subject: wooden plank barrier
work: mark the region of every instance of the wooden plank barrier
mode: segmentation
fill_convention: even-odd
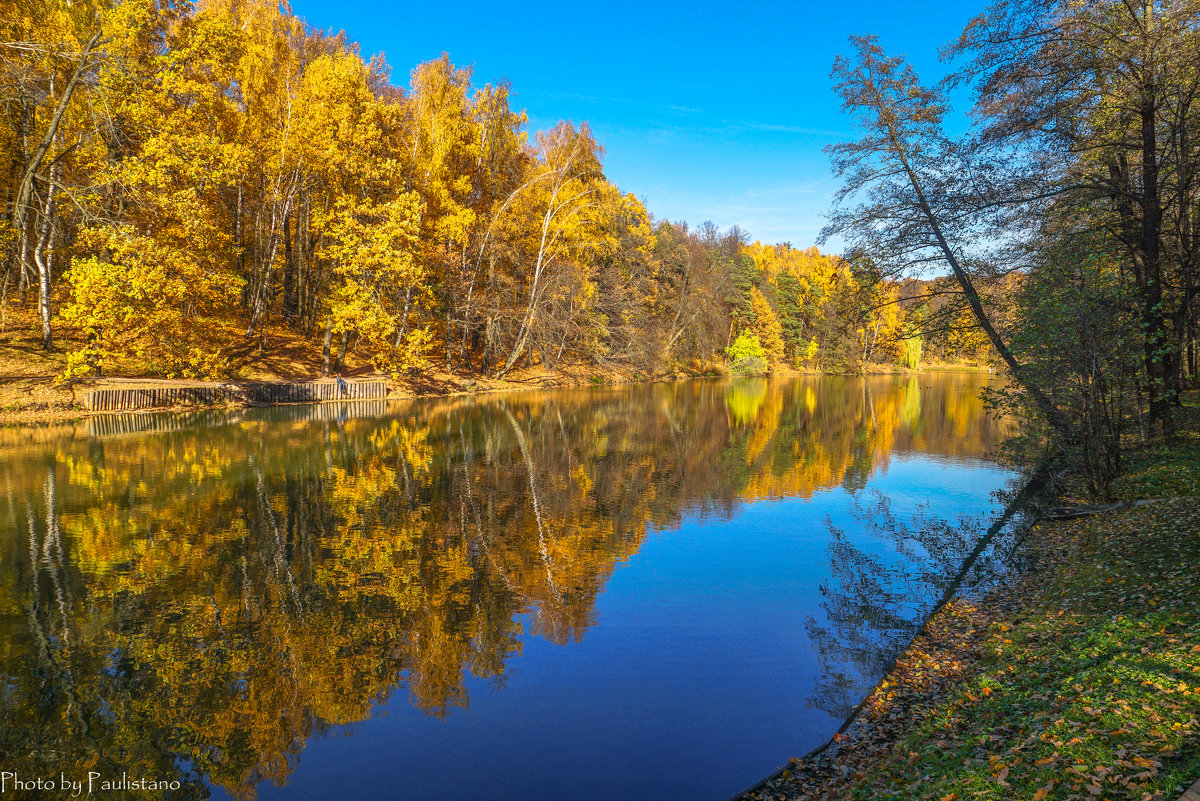
[[[210,428],[239,421],[242,416],[240,410],[209,409],[184,412],[164,412],[143,414],[123,413],[118,412],[93,416],[86,419],[85,431],[88,436],[97,437],[110,437],[130,434],[151,433],[165,433],[203,427]]]
[[[127,413],[118,412],[93,416],[86,419],[85,434],[94,437],[110,437],[134,434],[161,434],[204,427],[209,428],[243,422],[248,419],[263,420],[270,422],[320,422],[343,421],[353,418],[379,417],[387,413],[387,401],[382,399],[339,401],[286,406],[255,413],[253,418],[247,418],[245,410],[206,409],[185,412]]]
[[[324,380],[304,383],[265,383],[198,386],[172,386],[91,390],[84,395],[85,408],[95,411],[125,411],[186,405],[306,403],[339,400],[373,400],[387,398],[387,383],[381,380],[361,380],[355,381]]]

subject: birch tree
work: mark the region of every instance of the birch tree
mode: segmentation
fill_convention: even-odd
[[[535,177],[545,176],[527,196],[527,216],[538,222],[529,231],[525,262],[526,299],[511,349],[498,375],[506,375],[525,353],[533,330],[537,323],[548,272],[570,253],[586,246],[587,212],[596,206],[593,199],[600,179],[599,149],[586,124],[577,129],[568,123],[561,123],[551,131],[538,136],[538,160]]]

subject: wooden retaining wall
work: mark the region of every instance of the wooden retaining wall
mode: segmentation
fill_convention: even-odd
[[[242,420],[242,410],[207,409],[181,412],[133,413],[117,412],[92,416],[84,420],[84,433],[90,437],[110,437],[130,434],[153,433],[164,433],[199,428],[209,428],[231,424]]]
[[[86,419],[84,433],[92,437],[107,437],[151,433],[167,433],[204,427],[209,428],[237,423],[248,420],[245,409],[208,409],[183,412],[133,413],[116,413],[97,415]],[[383,399],[370,400],[331,402],[298,406],[285,406],[274,409],[254,412],[254,419],[264,419],[271,422],[322,422],[381,416],[387,413],[387,402]]]
[[[368,400],[385,398],[387,393],[387,383],[380,380],[366,381],[326,381],[296,384],[265,384],[251,385],[253,395],[251,403],[277,403],[310,402],[334,400]]]
[[[84,407],[94,411],[125,411],[186,405],[303,403],[333,400],[370,400],[387,398],[387,384],[381,380],[350,381],[322,380],[303,383],[268,383],[191,386],[149,386],[142,388],[131,387],[93,390],[84,395]]]

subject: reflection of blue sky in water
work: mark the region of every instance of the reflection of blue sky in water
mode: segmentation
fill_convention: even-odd
[[[739,508],[731,520],[688,518],[675,529],[651,533],[627,563],[618,568],[595,605],[594,623],[580,642],[558,647],[539,637],[524,637],[523,654],[509,660],[502,689],[471,681],[470,710],[439,720],[419,713],[399,696],[383,707],[379,718],[353,727],[350,738],[332,737],[310,744],[286,789],[259,788],[263,798],[395,797],[463,799],[724,799],[828,738],[842,718],[819,707],[813,691],[829,677],[805,624],[812,615],[823,625],[821,585],[829,583],[829,521],[843,530],[861,529],[851,495],[840,488],[817,493],[811,499],[762,501]],[[929,503],[928,515],[954,520],[995,508],[989,496],[1011,475],[982,460],[931,458],[913,453],[893,456],[888,467],[871,478],[859,499],[867,506],[871,490],[889,495],[895,515],[904,520]],[[884,537],[867,535],[853,539],[866,554],[903,570],[904,561]],[[879,676],[866,674],[854,689],[864,693]],[[897,590],[903,593],[903,576],[893,576]]]

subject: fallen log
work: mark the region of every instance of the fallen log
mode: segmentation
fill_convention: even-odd
[[[1137,500],[1098,505],[1081,505],[1052,507],[1041,515],[1041,519],[1054,520],[1068,520],[1107,512],[1127,510],[1132,508],[1171,501],[1188,500],[1194,500],[1199,496],[1180,496],[1175,497]]]

